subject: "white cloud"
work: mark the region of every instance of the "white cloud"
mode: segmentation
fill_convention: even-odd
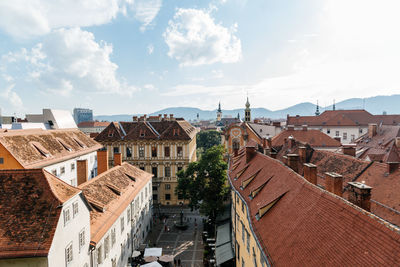
[[[179,61],[181,66],[194,66],[206,64],[212,64],[217,62],[226,63],[230,63],[237,62],[241,57],[241,40],[234,35],[236,29],[235,25],[229,29],[224,27],[220,24],[216,24],[210,13],[202,10],[190,9],[185,9],[179,8],[173,18],[174,19],[169,21],[169,25],[163,35],[169,49],[168,55],[173,58]]]
[[[5,0],[0,2],[0,29],[10,35],[20,39],[25,39],[50,33],[54,29],[74,27],[83,27],[106,24],[116,18],[119,13],[127,14],[128,7],[133,13],[136,19],[142,23],[142,30],[149,26],[157,15],[162,3],[161,0],[139,0],[135,1],[129,0],[30,0],[15,0],[9,1]]]
[[[153,54],[154,50],[154,45],[153,44],[149,44],[147,47],[147,50],[149,55]]]
[[[150,26],[157,15],[162,5],[162,0],[134,0],[133,3],[134,15],[136,19],[142,23],[141,30],[142,31],[144,31]]]
[[[112,46],[104,42],[96,42],[92,33],[76,28],[70,29],[60,29],[53,32],[46,37],[43,42],[36,45],[30,50],[22,49],[18,52],[14,53],[9,53],[3,56],[2,60],[7,66],[6,71],[11,72],[16,72],[20,75],[27,74],[24,80],[35,82],[37,87],[48,93],[64,96],[68,96],[75,90],[85,92],[91,92],[126,95],[130,96],[139,89],[130,85],[122,78],[117,77],[117,72],[118,66],[110,58],[112,51]]]
[[[23,103],[21,99],[18,94],[14,91],[13,90],[15,84],[12,84],[7,87],[4,92],[1,93],[1,97],[8,101],[14,108],[19,109],[23,109]]]

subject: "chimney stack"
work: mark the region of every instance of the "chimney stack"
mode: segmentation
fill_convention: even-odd
[[[164,121],[167,121],[168,119],[167,115],[168,116],[167,114],[162,115],[164,116]]]
[[[343,154],[355,157],[356,155],[356,145],[354,144],[345,144],[347,145],[342,145],[342,152]]]
[[[122,164],[122,158],[121,153],[114,153],[114,166],[121,166]]]
[[[371,200],[371,193],[372,187],[368,186],[363,183],[357,182],[348,182],[349,186],[348,200],[352,203],[356,205],[365,210],[370,211],[371,205],[370,198]]]
[[[303,131],[307,131],[308,130],[308,126],[306,125],[302,125],[302,129]]]
[[[304,163],[303,166],[304,174],[304,178],[311,183],[315,185],[317,185],[317,166],[313,164],[309,163]]]
[[[106,148],[102,148],[97,151],[97,163],[98,175],[100,175],[102,173],[107,171],[108,169],[109,164],[108,161],[108,154]]]
[[[395,140],[395,144],[398,149],[400,149],[400,137],[396,137]]]
[[[246,164],[250,162],[252,158],[256,155],[256,147],[252,146],[247,146],[245,147],[246,157]]]
[[[377,126],[378,128],[377,124],[373,123],[369,123],[371,124],[368,124],[368,137],[370,138],[374,137],[377,133]]]
[[[298,173],[298,169],[299,155],[297,154],[287,154],[287,165],[294,171]]]
[[[400,163],[398,162],[387,162],[387,167],[388,173],[392,173],[398,169],[400,165]]]
[[[342,196],[343,184],[343,179],[342,175],[332,172],[326,172],[325,175],[325,189],[330,192],[335,194],[341,197]]]
[[[293,148],[295,145],[295,140],[293,136],[289,136],[288,139],[288,144],[289,148]]]
[[[307,162],[306,147],[304,146],[300,146],[298,151],[299,155],[300,161],[303,163]]]
[[[138,117],[137,116],[133,116],[133,118],[132,116],[133,122],[137,122],[138,121]]]
[[[174,115],[172,114],[170,114],[170,119],[171,121],[174,120]]]
[[[80,185],[88,180],[88,164],[87,160],[77,160],[77,184]]]

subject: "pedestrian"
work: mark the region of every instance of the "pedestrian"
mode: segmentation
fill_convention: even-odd
[[[174,267],[178,266],[177,265],[177,261],[178,260],[174,259]]]
[[[178,266],[181,266],[181,261],[182,260],[178,259]]]

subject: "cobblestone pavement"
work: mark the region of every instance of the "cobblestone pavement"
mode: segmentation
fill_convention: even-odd
[[[153,228],[147,239],[147,243],[154,247],[154,246],[163,248],[163,254],[169,254],[174,255],[175,259],[181,259],[181,266],[186,267],[198,267],[203,266],[203,260],[202,262],[204,248],[201,236],[203,229],[202,221],[203,217],[197,212],[192,212],[188,209],[182,209],[179,207],[166,207],[154,211],[155,216],[153,222]],[[174,227],[174,223],[180,221],[180,211],[183,210],[185,220],[189,226],[187,230],[179,230]],[[170,216],[165,221],[165,223],[158,218],[159,211],[163,214]]]

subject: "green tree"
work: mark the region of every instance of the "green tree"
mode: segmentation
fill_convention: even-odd
[[[177,174],[178,178],[178,185],[176,189],[176,193],[181,194],[184,198],[189,200],[189,206],[193,209],[200,209],[201,213],[207,216],[214,222],[219,213],[223,212],[224,208],[223,203],[227,198],[229,191],[226,181],[227,163],[223,160],[224,150],[223,145],[210,147],[202,156],[198,162],[190,163],[186,170],[182,170]]]
[[[214,146],[222,144],[221,143],[221,136],[219,132],[218,131],[210,130],[208,131],[202,131],[197,134],[196,138],[197,148],[202,148],[204,152],[205,151],[210,148]]]

